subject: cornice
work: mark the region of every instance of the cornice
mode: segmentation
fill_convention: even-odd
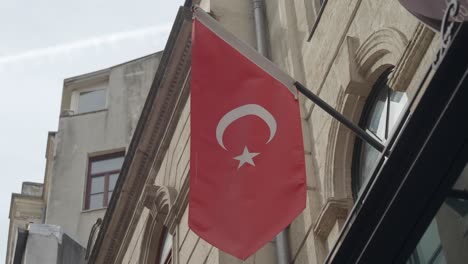
[[[190,68],[191,26],[192,13],[188,7],[181,7],[174,24],[163,54],[151,88],[129,148],[127,155],[112,198],[104,218],[103,223],[91,255],[89,263],[114,263],[117,255],[122,248],[125,238],[132,234],[139,216],[144,205],[140,200],[152,168],[159,165],[167,150],[181,112],[189,94],[187,76]]]
[[[433,31],[423,24],[419,23],[412,35],[410,42],[407,46],[400,59],[396,66],[393,74],[389,81],[389,85],[393,90],[405,92],[412,80],[424,56],[427,52],[435,34]]]
[[[322,209],[317,219],[313,230],[316,235],[323,238],[328,236],[329,233],[335,223],[337,219],[346,219],[348,212],[352,206],[352,200],[348,199],[339,199],[341,200],[330,199]]]

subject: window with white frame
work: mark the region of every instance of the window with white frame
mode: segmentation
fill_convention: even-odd
[[[107,105],[107,98],[108,88],[107,90],[108,83],[107,81],[94,84],[92,86],[84,88],[74,89],[72,94],[71,101],[71,109],[74,114],[79,114],[93,112],[106,109]]]
[[[79,92],[78,104],[77,107],[76,112],[79,113],[83,113],[96,111],[101,110],[106,108],[106,104],[107,90],[106,88],[101,88],[103,89],[99,89],[87,91],[83,91]]]

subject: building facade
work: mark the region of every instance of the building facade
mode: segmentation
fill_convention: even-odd
[[[10,209],[10,216],[9,235],[7,247],[6,262],[11,264],[14,258],[14,253],[19,237],[25,233],[26,227],[32,223],[42,223],[44,214],[43,185],[36,183],[24,182],[22,186],[22,190],[20,194],[14,193],[12,195]]]
[[[440,51],[440,35],[417,19],[397,1],[354,0],[350,1],[275,0],[264,1],[270,58],[273,62],[324,100],[347,118],[362,127],[386,148],[383,154],[359,139],[347,128],[304,97],[300,97],[307,173],[307,208],[287,229],[289,263],[376,263],[350,258],[346,261],[337,258],[351,253],[341,246],[354,237],[347,233],[357,216],[367,204],[363,202],[377,176],[389,168],[384,162],[395,159],[389,154],[395,146],[412,145],[396,140],[406,131],[401,128],[409,122],[411,114],[422,107],[420,101],[437,69],[433,64],[436,53]],[[197,236],[188,227],[188,194],[190,135],[190,102],[189,98],[191,6],[197,4],[237,37],[255,48],[256,42],[254,10],[261,1],[202,0],[188,1],[179,11],[135,134],[132,140],[116,190],[117,195],[110,202],[109,209],[94,243],[90,261],[96,263],[277,263],[276,243],[274,239],[244,262],[220,251]],[[460,251],[449,253],[440,247],[432,248],[423,247],[424,254],[412,253],[413,263],[426,263],[423,255],[452,257],[452,263],[459,263],[465,259]],[[392,258],[377,263],[391,263]],[[379,221],[369,215],[368,220]],[[445,238],[448,245],[451,238]]]
[[[391,263],[398,254],[400,263],[431,263],[444,260],[448,263],[461,263],[466,260],[462,248],[466,248],[466,238],[462,238],[466,224],[462,208],[466,208],[466,192],[458,192],[458,206],[448,206],[452,216],[440,216],[428,224],[444,200],[431,203],[435,211],[421,221],[425,204],[420,200],[412,210],[403,210],[404,206],[397,207],[395,217],[408,215],[400,229],[378,224],[391,218],[385,214],[402,194],[398,187],[405,186],[406,180],[422,176],[403,159],[418,163],[423,149],[418,138],[409,139],[421,125],[420,138],[425,138],[424,124],[433,129],[437,121],[426,122],[418,116],[425,112],[427,121],[431,115],[446,114],[423,110],[433,98],[439,74],[445,69],[441,57],[440,35],[417,20],[398,1],[304,1],[264,0],[270,59],[349,119],[363,128],[384,146],[384,152],[380,153],[359,139],[348,129],[305,98],[300,97],[307,172],[308,199],[305,211],[292,222],[287,231],[289,263]],[[187,195],[188,191],[190,135],[190,102],[189,97],[191,4],[198,4],[224,27],[252,47],[256,47],[256,39],[254,11],[262,1],[203,0],[186,2],[179,12],[131,145],[116,190],[117,195],[111,200],[109,210],[101,225],[89,259],[93,263],[273,263],[278,262],[275,239],[244,262],[220,251],[195,235],[188,227]],[[395,244],[378,243],[379,230],[389,238],[413,239],[412,243],[401,241]],[[467,160],[464,155],[455,173],[462,179],[467,175],[460,172]],[[466,143],[466,125],[461,125],[458,141]],[[455,102],[432,102],[433,110]],[[451,65],[462,72],[467,69],[462,62]],[[457,42],[467,44],[462,29]],[[388,179],[396,168],[407,170]],[[451,233],[447,232],[447,222],[459,224],[453,225]],[[463,84],[461,76],[449,75],[455,80]],[[448,3],[446,10],[455,11],[453,3]],[[413,187],[411,200],[419,200]],[[406,230],[413,222],[421,227]],[[444,174],[434,173],[430,178],[435,179]],[[459,51],[459,56],[466,58],[466,52]],[[379,190],[386,182],[388,189]],[[380,253],[389,259],[377,258]],[[433,63],[438,52],[439,62]],[[419,148],[409,153],[409,147]],[[461,184],[459,191],[467,188]]]
[[[64,83],[60,113],[58,131],[49,133],[46,155],[46,170],[43,184],[24,183],[22,194],[13,194],[10,215],[11,222],[6,263],[84,263],[87,244],[93,225],[104,215],[120,171],[123,160],[161,57],[160,52],[102,70],[66,79]],[[24,239],[18,239],[20,233],[25,235]],[[22,247],[17,246],[19,241]]]

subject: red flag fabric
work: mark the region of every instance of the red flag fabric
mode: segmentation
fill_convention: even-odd
[[[199,236],[214,246],[241,259],[245,259],[271,240],[300,214],[306,206],[306,190],[304,152],[299,105],[289,87],[258,65],[265,65],[265,61],[252,61],[227,42],[226,38],[233,37],[224,32],[224,38],[207,26],[215,21],[206,22],[196,16],[193,22],[192,44],[191,91],[191,149],[190,170],[189,227]],[[236,45],[246,47],[235,39]]]

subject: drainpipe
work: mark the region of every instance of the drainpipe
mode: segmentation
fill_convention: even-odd
[[[268,50],[267,35],[267,30],[265,14],[264,8],[264,4],[263,0],[252,0],[253,3],[255,24],[256,35],[257,45],[257,51],[264,56],[269,59],[270,59]]]
[[[253,4],[257,45],[257,51],[264,56],[270,60],[268,49],[267,27],[264,7],[264,0],[252,0]],[[276,237],[276,252],[278,264],[289,264],[290,260],[289,250],[288,235],[288,226],[284,230],[279,233]]]

